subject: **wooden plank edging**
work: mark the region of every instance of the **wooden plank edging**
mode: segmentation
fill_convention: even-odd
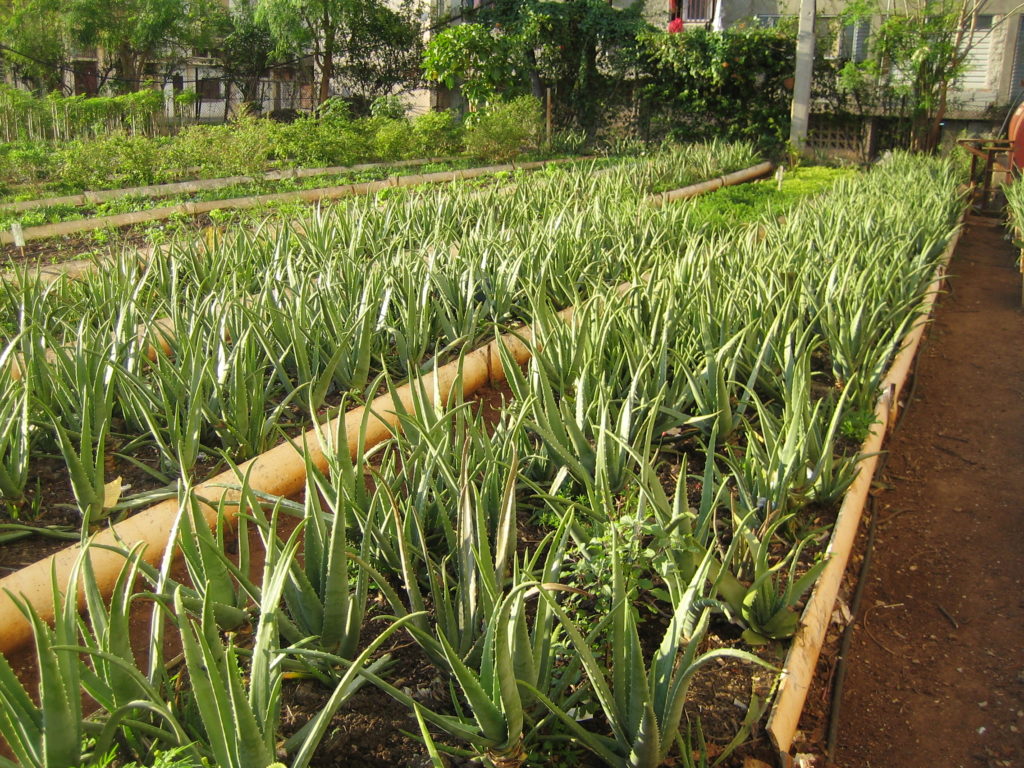
[[[858,454],[863,456],[856,477],[844,496],[826,552],[829,561],[820,575],[808,600],[782,670],[780,685],[768,720],[767,729],[782,766],[793,766],[792,746],[842,581],[863,513],[885,436],[895,422],[899,398],[946,275],[947,268],[961,236],[967,211],[966,207],[961,214],[957,228],[940,258],[923,298],[918,317],[901,341],[900,347],[880,386],[880,395],[875,408],[875,423]]]

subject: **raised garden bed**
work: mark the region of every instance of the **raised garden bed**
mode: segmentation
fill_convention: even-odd
[[[392,715],[364,719],[358,744],[420,710],[433,740],[513,766],[524,748],[536,764],[623,764],[631,745],[653,745],[652,721],[668,736],[678,724],[676,708],[633,709],[629,686],[647,672],[656,688],[702,658],[693,691],[731,690],[745,709],[691,704],[678,743],[667,738],[642,765],[658,765],[663,756],[770,754],[763,739],[736,751],[730,740],[754,733],[772,683],[753,663],[778,664],[840,498],[856,467],[855,455],[885,363],[910,322],[956,216],[955,171],[947,163],[899,158],[870,174],[843,179],[828,193],[721,238],[703,234],[682,204],[650,209],[639,192],[658,169],[641,165],[595,178],[553,170],[555,184],[530,184],[482,200],[458,190],[384,207],[365,201],[338,217],[324,212],[297,234],[228,238],[212,253],[183,249],[120,291],[109,274],[54,289],[53,297],[80,307],[74,367],[57,368],[85,384],[137,353],[136,320],[165,315],[175,318],[175,356],[126,368],[174,401],[228,404],[195,440],[173,443],[165,416],[156,416],[143,442],[162,446],[155,472],[205,470],[194,458],[210,442],[236,460],[287,421],[390,391],[394,380],[525,320],[534,324],[525,371],[505,359],[490,359],[484,374],[507,374],[509,388],[443,412],[429,393],[434,377],[428,373],[377,452],[326,450],[330,480],[315,473],[301,499],[276,506],[305,520],[303,565],[290,565],[291,549],[274,543],[263,580],[229,565],[185,514],[179,532],[191,570],[172,608],[172,584],[155,573],[153,586],[186,636],[191,687],[150,664],[152,683],[171,708],[152,721],[193,738],[183,765],[205,750],[221,765],[212,705],[196,678],[200,663],[236,685],[227,745],[244,741],[238,728],[256,726],[250,745],[272,759],[278,743],[275,685],[280,673],[310,677],[300,688],[284,682],[288,707],[333,714],[316,687],[344,699],[347,664],[314,650],[352,658],[388,623],[360,618],[411,612],[404,628],[380,642],[399,658],[390,673],[362,673],[361,706]],[[59,347],[75,337],[40,308],[15,345],[23,352]],[[74,449],[99,400],[98,383],[72,426],[40,423],[31,436]],[[320,748],[332,765],[372,765],[374,758],[325,740]],[[250,493],[243,506],[270,543],[279,520]],[[203,359],[228,386],[209,397],[180,372],[202,370]],[[108,479],[100,446],[90,439],[92,489]],[[150,755],[153,732],[133,721],[125,738]],[[100,518],[108,505],[82,485],[78,506]],[[64,674],[80,674],[78,652],[54,650]],[[252,675],[244,680],[220,652],[226,641]],[[891,192],[896,177],[923,198],[903,202]],[[386,759],[414,765],[415,742]],[[398,709],[372,687],[391,679]],[[351,734],[360,718],[344,709],[337,715]],[[363,421],[353,416],[341,441],[358,435]],[[285,591],[285,608],[276,610],[274,583]],[[30,368],[38,383],[49,380],[42,363]],[[569,325],[552,311],[575,306]],[[129,392],[128,378],[102,392]],[[285,744],[301,761],[300,737]],[[165,650],[145,639],[154,659]],[[66,738],[82,749],[81,730]]]

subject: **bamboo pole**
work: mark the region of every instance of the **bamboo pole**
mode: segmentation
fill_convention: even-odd
[[[86,232],[106,228],[117,228],[166,219],[176,215],[195,215],[215,210],[234,210],[249,209],[269,204],[284,204],[294,202],[317,202],[373,194],[388,187],[409,186],[408,182],[403,183],[400,176],[392,176],[385,180],[230,199],[182,204],[111,216],[87,218],[26,228],[23,234],[25,241]],[[419,175],[420,183],[441,183],[473,178],[502,171],[531,170],[555,163],[575,162],[579,158],[562,158],[553,160],[501,165]],[[12,232],[0,232],[0,245],[8,245],[14,242]]]
[[[780,757],[780,765],[792,766],[791,749],[845,570],[855,540],[886,432],[895,421],[898,400],[944,280],[948,266],[961,234],[966,208],[960,219],[960,224],[941,257],[922,303],[920,316],[901,341],[900,348],[880,386],[881,393],[874,412],[876,421],[858,453],[863,457],[854,480],[844,497],[826,553],[828,562],[818,579],[801,617],[801,621],[785,661],[778,693],[770,714],[767,727],[770,738]]]
[[[108,190],[86,191],[80,194],[6,203],[0,203],[0,212],[16,212],[59,205],[82,205],[93,204],[129,196],[141,196],[155,198],[217,189],[238,184],[243,184],[324,175],[337,175],[381,168],[402,168],[454,160],[453,156],[382,163],[367,163],[348,166],[284,169],[268,172],[259,176],[249,176],[241,175]]]
[[[237,471],[222,472],[195,487],[194,493],[211,528],[218,523],[218,504],[229,522],[237,515],[240,492],[230,486],[239,484],[239,477],[247,477],[249,489],[273,496],[293,496],[302,490],[306,477],[306,458],[322,471],[328,470],[319,435],[336,433],[339,420],[344,418],[350,456],[354,456],[387,439],[399,427],[398,410],[413,410],[415,388],[447,405],[458,387],[463,397],[468,397],[484,385],[506,379],[500,351],[503,346],[516,363],[522,365],[531,358],[532,327],[527,326],[504,335],[464,356],[373,400],[370,404],[349,411],[320,428],[312,428],[293,442],[286,442],[242,464]],[[45,621],[53,618],[51,573],[60,591],[66,590],[72,570],[82,550],[78,543],[0,579],[0,653],[9,653],[32,639],[32,628],[11,597],[15,595],[32,606]],[[91,542],[99,546],[88,551],[98,587],[105,596],[110,594],[124,562],[124,556],[101,545],[127,550],[140,545],[142,558],[151,564],[159,563],[168,547],[168,540],[179,513],[179,504],[172,498],[128,518],[93,536]],[[572,322],[576,308],[568,307],[557,314],[564,322]],[[617,287],[620,294],[632,287],[628,282]],[[364,417],[366,421],[364,442],[359,440]],[[79,593],[79,607],[84,607],[84,593]]]
[[[746,182],[769,174],[775,167],[773,163],[767,161],[757,165],[715,178],[679,189],[649,196],[646,202],[655,207],[661,207],[667,203],[687,199],[728,186]]]

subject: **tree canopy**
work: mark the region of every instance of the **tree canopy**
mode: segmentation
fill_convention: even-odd
[[[102,48],[107,57],[100,68],[100,82],[108,82],[115,91],[136,91],[146,82],[146,64],[159,60],[166,69],[190,54],[193,48],[208,48],[215,42],[215,27],[211,22],[216,10],[212,0],[64,0],[65,18],[72,40],[80,46]]]
[[[557,103],[571,115],[571,120],[589,128],[593,126],[602,102],[611,98],[616,87],[635,73],[638,34],[649,27],[642,17],[642,1],[621,10],[601,0],[498,0],[471,14],[473,24],[464,24],[441,31],[428,46],[424,66],[428,79],[452,85],[458,83],[471,102],[530,93],[541,99],[549,87]]]
[[[3,58],[18,76],[29,82],[37,94],[61,89],[64,71],[71,64],[68,52],[68,35],[61,0],[11,0],[0,6],[0,37],[5,47],[2,52]]]
[[[314,58],[319,76],[316,90],[319,104],[330,98],[334,84],[357,102],[369,103],[375,97],[413,86],[417,82],[422,33],[415,7],[408,0],[394,9],[381,0],[257,0],[257,18],[266,21],[277,43],[277,50],[281,55],[310,53]]]

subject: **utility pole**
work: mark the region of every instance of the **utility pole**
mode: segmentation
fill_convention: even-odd
[[[815,40],[814,30],[816,10],[816,0],[801,0],[796,51],[796,61],[791,116],[790,141],[798,151],[803,149],[807,138],[810,109],[811,84],[813,71]]]

